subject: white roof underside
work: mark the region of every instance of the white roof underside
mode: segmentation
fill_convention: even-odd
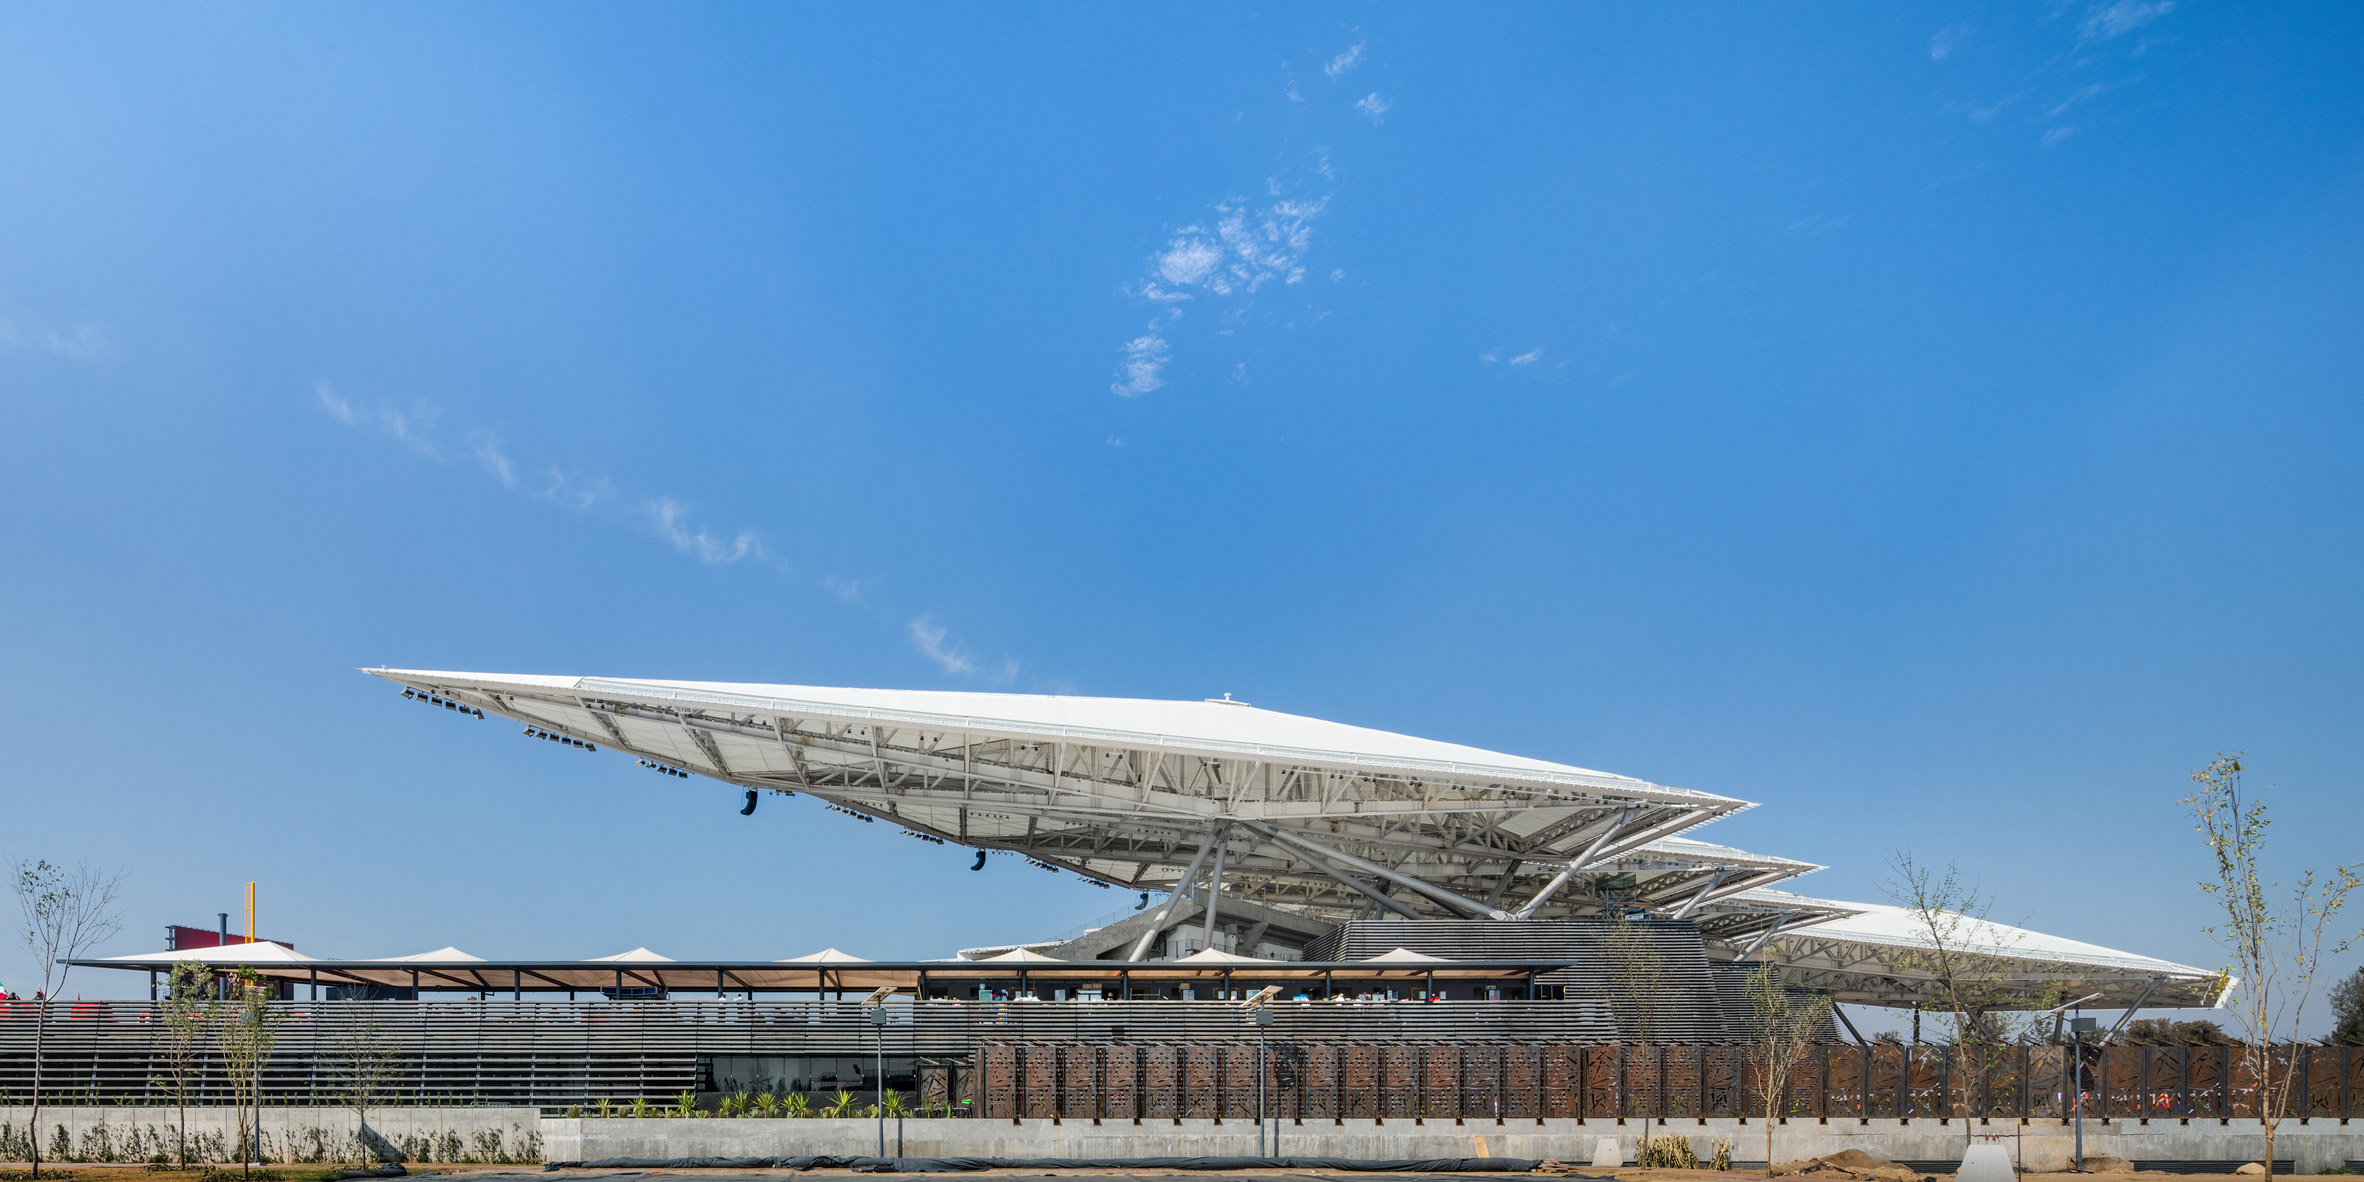
[[[1637,910],[1695,920],[1712,948],[1729,957],[1780,924],[1761,955],[1846,985],[1844,999],[1902,1005],[1920,999],[1897,954],[1910,942],[1886,907],[1819,900],[1765,889],[1821,867],[1680,836],[1750,805],[1738,799],[1585,768],[1230,703],[372,669],[428,700],[510,718],[584,746],[629,752],[649,763],[756,790],[802,794],[949,844],[1019,853],[1044,865],[1133,890],[1180,891],[1183,870],[1218,831],[1226,834],[1225,898],[1334,922],[1379,914],[1372,893],[1419,918],[1502,917],[1541,895],[1534,919],[1574,918]],[[2024,958],[2122,982],[2168,977],[2182,996],[2198,994],[2200,971],[2029,932],[2018,935]],[[649,781],[653,790],[692,791],[679,778]]]
[[[2056,993],[2062,1003],[2095,991],[2103,995],[2093,1006],[2132,1005],[2139,999],[2151,1007],[2207,1007],[2219,1004],[2230,983],[2212,971],[1968,916],[1942,913],[1933,927],[1917,912],[1891,905],[1820,900],[1771,890],[1750,892],[1743,900],[1774,906],[1839,912],[1793,931],[1785,927],[1764,941],[1759,954],[1785,967],[1785,980],[1830,989],[1840,1000],[1892,1005],[1940,1001],[1928,970],[1928,951],[1942,943],[1973,973],[2025,978],[2033,987]],[[1724,954],[1743,950],[1732,942],[1725,942]]]

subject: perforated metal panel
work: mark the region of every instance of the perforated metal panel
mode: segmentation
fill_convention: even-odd
[[[1204,1119],[1216,1118],[1222,1115],[1222,1070],[1220,1045],[1193,1045],[1184,1049],[1181,1113],[1185,1118]]]
[[[1412,1118],[1420,1115],[1420,1089],[1423,1060],[1420,1046],[1415,1044],[1392,1044],[1383,1048],[1381,1067],[1382,1075],[1382,1111],[1384,1116],[1392,1118]]]
[[[1143,1050],[1144,1117],[1171,1120],[1183,1115],[1182,1095],[1184,1084],[1183,1049],[1177,1046],[1160,1044]]]
[[[1141,1103],[1141,1057],[1138,1046],[1120,1043],[1104,1047],[1102,1054],[1104,1069],[1104,1117],[1132,1119],[1144,1115]]]

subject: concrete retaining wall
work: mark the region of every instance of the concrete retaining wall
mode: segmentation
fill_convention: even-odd
[[[1251,1155],[1258,1146],[1254,1122],[1209,1120],[1087,1121],[928,1119],[888,1120],[886,1149],[889,1156],[1100,1157]],[[1590,1163],[1598,1139],[1615,1138],[1628,1162],[1634,1159],[1642,1129],[1638,1121],[1547,1119],[1503,1122],[1321,1121],[1280,1125],[1280,1154],[1358,1158],[1518,1157]],[[577,1161],[613,1157],[865,1155],[877,1152],[877,1122],[870,1120],[582,1118],[543,1120],[543,1147],[549,1161]],[[1773,1155],[1782,1161],[1858,1148],[1890,1160],[1959,1161],[1965,1145],[1959,1122],[1885,1120],[1781,1123],[1776,1130]],[[2263,1131],[2255,1121],[2134,1124],[2086,1122],[2085,1150],[2140,1161],[2249,1161],[2263,1153]],[[2293,1160],[2302,1174],[2364,1158],[2364,1124],[2284,1121],[2277,1138],[2276,1157]],[[1998,1142],[2028,1171],[2067,1169],[2073,1148],[2073,1127],[2050,1122],[1997,1122],[1973,1125],[1974,1134]],[[1720,1138],[1731,1141],[1734,1159],[1753,1162],[1765,1157],[1764,1125],[1723,1118],[1679,1120],[1653,1129],[1687,1137],[1704,1162]]]
[[[369,1110],[369,1151],[372,1158],[435,1162],[535,1163],[544,1160],[539,1109],[498,1107],[388,1107]],[[141,1106],[44,1106],[40,1115],[40,1142],[44,1160],[141,1161],[174,1151],[179,1131],[178,1109]],[[264,1159],[276,1162],[355,1161],[364,1153],[352,1109],[305,1107],[265,1107],[260,1118]],[[230,1161],[237,1153],[235,1109],[191,1106],[187,1111],[190,1156],[207,1161]],[[0,1161],[25,1161],[24,1135],[33,1112],[28,1106],[0,1107]]]

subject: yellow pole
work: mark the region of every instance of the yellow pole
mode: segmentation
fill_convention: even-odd
[[[249,943],[256,941],[256,884],[252,882],[246,884],[246,935]]]

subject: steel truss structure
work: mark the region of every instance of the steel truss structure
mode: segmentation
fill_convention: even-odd
[[[763,793],[810,794],[848,815],[894,824],[924,840],[1011,853],[1098,884],[1197,899],[1210,936],[1220,907],[1235,900],[1335,924],[1366,917],[1520,920],[1643,915],[1696,922],[1715,956],[1770,958],[1798,978],[1842,976],[1847,1000],[1902,1006],[1923,1000],[1896,942],[1848,926],[1879,909],[1766,889],[1821,867],[1680,836],[1752,806],[1740,799],[1577,767],[1271,711],[1224,699],[1195,702],[474,673],[374,668],[364,671],[403,686],[406,697],[474,716],[503,716],[573,747],[627,751],[658,771],[707,777],[749,790],[748,812]],[[2022,932],[2036,971],[2095,980],[2114,999],[2163,988],[2159,1004],[2212,1004],[2224,982],[2202,970]],[[1163,910],[1128,954],[1140,960],[1167,917]]]

